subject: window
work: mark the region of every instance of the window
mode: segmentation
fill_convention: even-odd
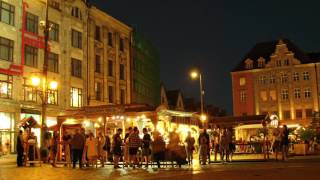
[[[301,90],[299,88],[295,88],[297,89],[294,89],[294,95],[295,99],[300,99],[301,95]]]
[[[288,100],[289,98],[289,94],[287,89],[283,90],[281,92],[281,99],[284,100]]]
[[[114,103],[114,91],[113,86],[108,86],[108,95],[109,103]]]
[[[258,67],[262,68],[263,67],[265,66],[265,60],[263,58],[259,58],[261,59],[258,59]]]
[[[313,110],[311,109],[306,109],[305,111],[306,113],[306,117],[309,118],[313,117]]]
[[[30,83],[29,84],[27,79],[24,79],[24,88],[23,86],[24,90],[23,88],[24,92],[24,101],[37,102],[37,88],[33,86]]]
[[[102,100],[102,86],[100,82],[96,82],[95,84],[95,88],[96,100],[100,100],[98,101]]]
[[[25,26],[27,31],[35,34],[38,34],[38,25],[39,21],[38,20],[38,16],[35,15],[27,12],[26,21],[26,26]]]
[[[55,9],[60,10],[60,3],[54,0],[49,0],[48,3],[49,1],[49,6]]]
[[[71,75],[77,77],[81,78],[82,76],[82,65],[81,60],[76,59],[72,58],[71,67],[72,68],[71,71]]]
[[[246,91],[241,91],[240,94],[240,102],[246,102],[247,96]]]
[[[288,81],[288,75],[285,73],[280,73],[280,79],[281,83],[287,83]]]
[[[96,55],[95,64],[95,72],[100,73],[101,73],[101,59],[99,55]]]
[[[246,78],[245,77],[241,77],[239,80],[240,86],[245,86],[246,84]]]
[[[59,71],[59,55],[54,53],[49,52],[48,55],[48,71],[56,73],[60,72]]]
[[[122,38],[120,38],[120,40],[119,44],[120,42],[119,46],[119,50],[123,52],[124,50],[124,39]]]
[[[0,21],[2,22],[10,25],[14,25],[15,12],[15,8],[14,6],[9,4],[2,1],[0,1]]]
[[[26,45],[25,48],[25,65],[29,66],[34,67],[36,68],[38,64],[37,65],[38,57],[38,49],[34,47]]]
[[[74,30],[72,30],[72,47],[73,47],[77,48],[82,49],[82,33],[78,31]]]
[[[309,74],[310,73],[306,71],[304,72],[303,73],[303,79],[305,80],[309,80],[310,79]]]
[[[12,93],[13,81],[13,77],[9,75],[4,74],[0,74],[0,98],[12,98]]]
[[[113,36],[112,32],[108,32],[108,45],[112,47],[113,47]]]
[[[58,90],[52,90],[50,88],[47,92],[48,99],[47,100],[48,104],[54,105],[58,105]]]
[[[121,104],[125,104],[126,103],[125,99],[126,99],[125,95],[126,97],[125,92],[125,90],[123,89],[121,89],[120,94],[120,98]]]
[[[125,68],[124,64],[120,64],[120,80],[125,80]]]
[[[271,75],[270,78],[270,84],[275,84],[276,79],[274,75]]]
[[[296,112],[296,119],[302,119],[302,110],[301,109],[297,109]]]
[[[298,72],[294,72],[293,75],[293,81],[299,81],[299,73]]]
[[[113,61],[112,60],[108,60],[108,76],[113,76]]]
[[[95,29],[95,40],[100,41],[101,39],[101,31],[99,26],[96,26]]]
[[[276,101],[277,99],[277,94],[275,90],[271,90],[270,93],[270,98],[272,101]]]
[[[59,25],[55,23],[51,22],[49,22],[49,23],[51,27],[50,31],[49,32],[49,40],[55,41],[58,42],[59,40]]]
[[[310,88],[306,88],[304,91],[304,97],[306,98],[310,98],[311,96],[311,89]]]
[[[281,67],[282,63],[281,65],[281,60],[277,60],[276,62],[276,66]]]
[[[246,69],[252,69],[253,67],[253,61],[251,59],[247,59],[245,62]]]
[[[79,8],[77,7],[72,7],[72,10],[71,15],[76,18],[82,20],[82,14]]]
[[[286,121],[287,120],[291,119],[291,115],[290,111],[284,111],[283,113],[283,117]]]
[[[0,59],[3,60],[9,61],[13,61],[13,54],[14,42],[12,40],[1,37],[0,38]]]
[[[284,60],[284,65],[287,66],[289,66],[289,60],[287,59]]]
[[[82,94],[82,90],[83,89],[79,88],[72,87],[71,90],[71,102],[70,106],[73,107],[82,107],[83,98]]]
[[[262,101],[267,101],[267,92],[265,91],[261,91],[260,93],[260,97]]]
[[[266,84],[267,82],[267,77],[263,75],[264,76],[260,76],[259,79],[260,84]]]

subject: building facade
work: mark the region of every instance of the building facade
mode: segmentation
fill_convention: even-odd
[[[132,97],[132,101],[136,103],[140,103],[147,104],[154,106],[158,106],[160,102],[160,62],[158,53],[156,49],[140,32],[134,31],[133,36],[132,68],[132,76],[133,80]]]
[[[14,142],[18,124],[21,119],[31,116],[40,124],[43,99],[47,99],[46,122],[49,127],[57,122],[56,116],[63,115],[66,109],[71,109],[93,104],[108,104],[130,103],[131,99],[130,78],[130,58],[129,43],[131,32],[130,28],[101,11],[90,5],[84,0],[48,0],[48,17],[50,29],[49,33],[48,64],[47,82],[40,82],[43,86],[47,86],[47,93],[41,92],[42,87],[35,87],[32,83],[32,77],[42,77],[44,60],[44,33],[43,28],[46,18],[46,6],[47,0],[0,0],[0,127],[0,138],[1,146],[9,143],[9,148],[5,147],[8,152],[14,152]],[[106,60],[112,60],[113,64],[111,76],[104,75],[110,73]],[[58,89],[50,89],[49,83],[53,81],[58,83]],[[100,71],[96,74],[97,56],[100,56]],[[112,48],[110,45],[108,33],[112,31]],[[101,93],[99,102],[97,98],[97,91]],[[99,35],[97,35],[97,27],[101,27]],[[124,75],[119,75],[122,67]],[[123,45],[123,51],[117,50]],[[43,94],[47,94],[47,98],[43,98]],[[41,133],[39,128],[36,133]],[[98,42],[96,36],[100,36]],[[120,43],[120,39],[125,40]],[[124,63],[124,67],[119,66]],[[102,89],[96,88],[98,85]]]
[[[285,39],[277,41],[257,43],[234,70],[231,74],[232,78],[233,106],[234,116],[250,115],[273,114],[278,115],[281,123],[290,124],[309,125],[311,121],[314,112],[319,111],[320,93],[319,95],[320,79],[320,53],[305,53],[289,40]]]

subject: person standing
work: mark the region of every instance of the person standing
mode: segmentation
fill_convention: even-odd
[[[64,166],[69,166],[67,167],[71,166],[71,156],[70,147],[71,135],[66,131],[65,131],[62,139],[63,141],[64,150],[66,165]]]
[[[172,165],[173,166],[174,166],[173,161],[176,161],[179,167],[181,167],[182,163],[181,154],[179,154],[179,147],[180,139],[179,135],[176,131],[176,129],[174,129],[169,135],[169,140],[168,149],[171,157]]]
[[[139,136],[139,132],[137,127],[134,127],[133,131],[129,136],[129,161],[133,168],[135,168],[135,164],[136,166],[138,163],[137,158],[137,154],[138,150],[141,145],[141,140]]]
[[[129,138],[130,134],[134,131],[132,131],[132,127],[130,127],[129,126],[128,131],[125,135],[124,140],[124,156],[125,166],[128,166],[129,164],[130,159],[129,158]]]
[[[29,161],[34,161],[36,158],[36,151],[37,139],[35,135],[34,136],[34,132],[31,132],[31,133],[28,138],[28,155]],[[34,166],[34,163],[30,163],[30,166]]]
[[[225,162],[225,156],[227,156],[228,148],[229,144],[227,138],[226,130],[224,129],[222,129],[220,133],[220,153],[221,161],[224,162]]]
[[[97,142],[98,140],[98,158],[100,159],[102,167],[104,167],[104,163],[106,160],[106,154],[107,154],[105,146],[106,142],[106,139],[101,132],[99,132]]]
[[[59,140],[59,135],[57,131],[54,131],[53,138],[51,140],[51,154],[52,164],[50,164],[54,167],[56,167],[56,162],[58,150]]]
[[[121,167],[117,164],[119,164],[120,158],[122,156],[122,152],[121,147],[123,143],[122,142],[121,136],[122,130],[121,128],[117,129],[116,135],[115,133],[113,137],[112,148],[113,155],[114,167],[116,169]]]
[[[282,150],[282,159],[283,161],[288,159],[288,154],[289,138],[289,131],[286,124],[285,126],[284,124],[281,138]]]
[[[19,134],[17,138],[17,144],[16,148],[17,154],[17,166],[19,167],[23,166],[23,162],[24,150],[23,132],[21,129],[19,132]]]
[[[191,136],[191,132],[189,130],[188,135],[185,141],[187,145],[187,156],[188,164],[191,165],[193,164],[193,152],[195,148],[194,146],[195,142],[195,141],[194,137]]]
[[[73,163],[73,168],[77,167],[76,166],[77,161],[79,161],[79,167],[82,168],[82,156],[85,143],[85,137],[81,134],[80,133],[79,129],[77,129],[75,134],[71,140],[71,145],[72,153],[73,159],[72,157]]]
[[[275,153],[275,157],[277,161],[278,159],[278,154],[281,149],[281,131],[280,133],[279,124],[277,127],[273,129],[273,139],[274,137],[273,144],[273,150]]]
[[[200,164],[205,165],[207,160],[207,154],[208,150],[207,139],[204,132],[201,135],[200,133],[199,139],[200,151],[199,155],[200,157]]]
[[[151,145],[151,138],[146,128],[143,128],[143,135],[144,133],[142,144],[142,155],[146,163],[146,168],[148,168],[148,165],[150,158],[149,158],[151,154],[150,143]]]
[[[208,163],[210,163],[210,138],[209,134],[208,134],[206,129],[205,128],[203,133],[206,139],[207,153]]]
[[[232,157],[235,150],[235,143],[233,139],[233,135],[232,128],[228,129],[225,130],[227,130],[226,133],[227,135],[228,149],[226,160],[230,162],[232,162]]]
[[[92,132],[91,133],[90,131],[89,136],[86,140],[86,151],[88,159],[89,164],[93,164],[92,165],[97,163],[98,152],[97,151],[97,144],[98,144],[97,140],[94,136]]]
[[[154,141],[152,143],[152,151],[155,162],[156,161],[158,168],[160,168],[160,161],[163,160],[164,160],[165,156],[165,143],[162,137],[159,132],[156,131],[153,133],[154,137]]]

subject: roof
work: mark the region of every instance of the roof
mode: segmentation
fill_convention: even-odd
[[[246,70],[245,65],[245,60],[249,59],[253,60],[253,69],[257,69],[258,67],[258,59],[261,57],[265,59],[267,64],[270,60],[270,56],[275,52],[276,46],[279,42],[281,40],[277,40],[273,41],[265,42],[258,43],[245,55],[241,61],[232,71],[234,72],[239,71]],[[286,45],[288,49],[288,50],[293,52],[296,59],[300,60],[302,64],[312,63],[319,62],[320,57],[320,53],[307,53],[302,50],[298,47],[291,41],[287,39],[281,39]]]
[[[214,117],[210,118],[209,123],[224,127],[232,127],[237,126],[241,124],[243,125],[246,124],[261,124],[262,122],[266,117],[266,115],[252,115],[248,116],[234,116],[218,117]]]
[[[166,94],[169,107],[170,106],[174,106],[174,107],[176,106],[180,91],[181,90],[169,90],[171,91],[166,91]]]

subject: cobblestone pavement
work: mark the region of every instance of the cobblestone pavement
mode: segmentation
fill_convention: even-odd
[[[185,166],[181,169],[177,168],[164,168],[159,170],[150,168],[146,169],[134,169],[130,168],[113,170],[112,166],[93,168],[75,169],[64,167],[61,165],[57,168],[52,168],[50,165],[44,164],[42,166],[17,168],[14,161],[14,157],[2,157],[0,160],[0,180],[6,180],[17,179],[21,180],[28,179],[49,179],[70,180],[75,179],[79,180],[86,179],[128,179],[132,180],[139,179],[165,179],[174,178],[175,180],[180,179],[186,180],[187,179],[260,179],[258,180],[266,179],[270,180],[277,179],[285,180],[283,179],[297,179],[301,180],[312,179],[319,179],[320,175],[320,157],[298,157],[285,162],[277,162],[273,161],[265,162],[236,162],[224,164],[218,163],[202,166],[194,165],[193,167]]]

